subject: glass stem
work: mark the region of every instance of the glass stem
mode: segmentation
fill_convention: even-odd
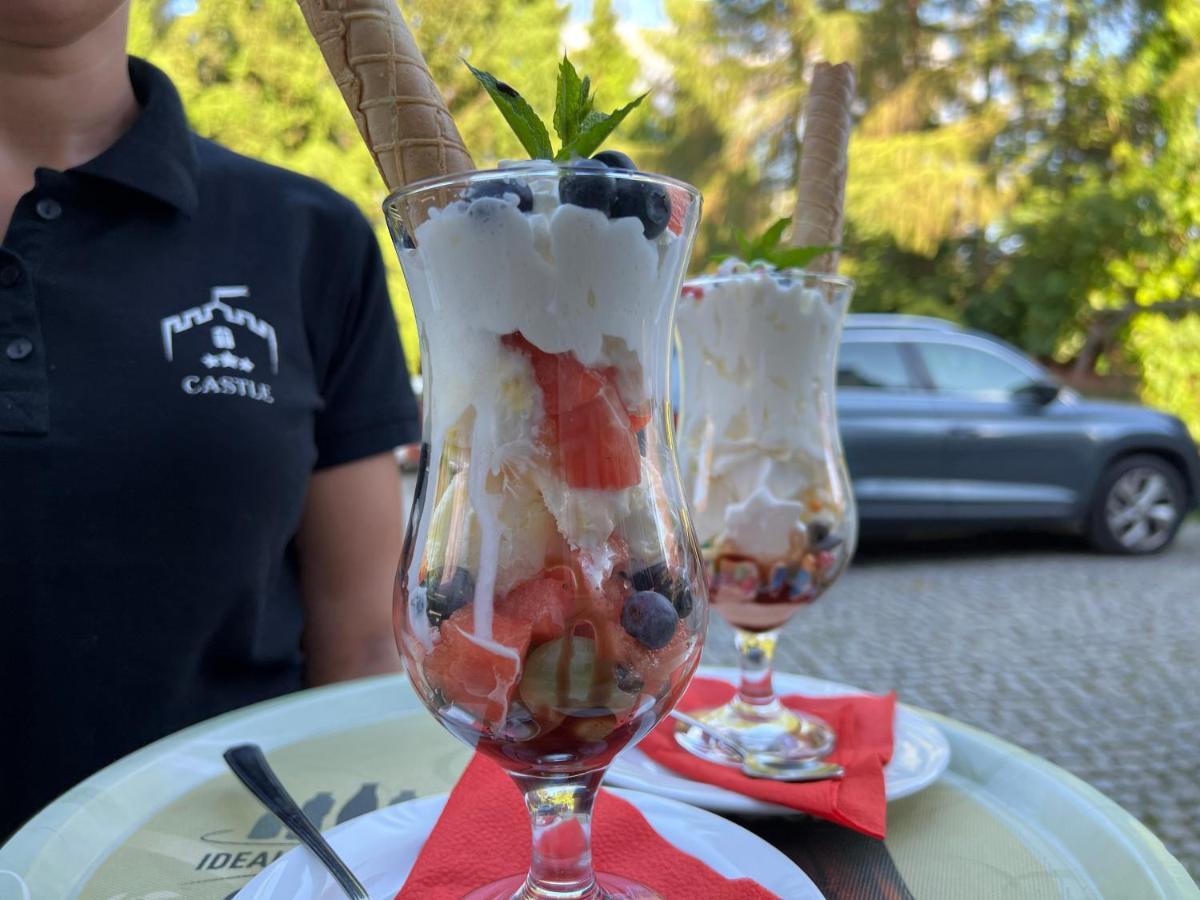
[[[513,900],[598,900],[603,894],[596,881],[591,858],[591,823],[592,807],[604,773],[603,769],[578,775],[550,778],[512,773],[512,777],[524,795],[532,829],[532,861],[526,883]]]
[[[752,717],[770,717],[779,703],[773,687],[772,674],[773,658],[778,638],[777,630],[756,633],[737,629],[735,635],[735,643],[738,651],[740,675],[738,690],[734,702],[743,714]]]

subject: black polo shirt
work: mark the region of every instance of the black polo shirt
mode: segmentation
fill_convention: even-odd
[[[154,739],[211,715],[301,687],[301,615],[293,542],[313,469],[352,461],[415,439],[419,429],[374,233],[355,205],[316,181],[239,156],[190,132],[177,94],[163,72],[133,58],[129,68],[142,112],[128,133],[93,161],[66,172],[38,169],[35,188],[19,201],[0,251],[0,838],[40,807],[89,773]]]

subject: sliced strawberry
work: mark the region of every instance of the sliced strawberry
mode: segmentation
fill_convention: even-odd
[[[678,235],[682,234],[686,213],[692,198],[687,192],[680,188],[668,186],[667,190],[671,201],[671,212],[667,227],[672,233]]]
[[[652,418],[650,403],[647,401],[629,412],[630,427],[636,433],[641,431],[648,425]]]
[[[448,701],[481,720],[488,727],[497,728],[504,722],[521,673],[522,661],[530,645],[531,631],[529,623],[497,610],[493,616],[491,642],[474,639],[474,606],[466,606],[456,611],[441,625],[439,639],[425,662],[424,673],[430,684],[441,692]]]
[[[519,332],[503,337],[504,344],[520,351],[529,358],[533,366],[535,378],[542,392],[545,412],[550,416],[558,416],[582,405],[596,396],[604,385],[604,380],[601,374],[582,365],[570,352],[555,354],[545,353],[527,340]]]
[[[517,350],[529,356],[533,354],[542,352],[519,332],[512,332],[501,337],[502,344],[508,348]]]
[[[565,631],[567,619],[573,615],[578,589],[575,573],[566,566],[554,566],[519,584],[511,590],[501,603],[500,608],[505,614],[516,620],[527,622],[531,630],[531,643],[537,645],[561,636]]]
[[[558,445],[559,429],[559,419],[554,416],[546,415],[537,431],[536,440],[542,445],[548,447],[555,447]]]
[[[544,355],[534,361],[535,375],[542,390],[547,414],[560,416],[578,408],[595,398],[606,383],[600,375],[579,363],[571,353]]]
[[[634,591],[630,575],[631,565],[628,545],[622,537],[615,534],[608,539],[609,556],[608,561],[609,571],[598,587],[591,583],[586,572],[594,571],[594,567],[585,563],[582,553],[576,549],[569,550],[564,563],[572,573],[578,586],[580,602],[575,613],[580,617],[572,633],[578,636],[595,638],[593,621],[618,622],[625,600]]]
[[[630,427],[630,418],[615,389],[606,383],[595,398],[560,416],[558,427],[558,448],[565,479],[569,487],[614,490],[633,486],[640,482],[640,455],[636,438]]]
[[[618,623],[627,598],[633,593],[632,583],[627,574],[623,571],[614,570],[612,574],[605,579],[602,585],[601,612],[606,621]]]
[[[648,400],[644,400],[629,412],[630,427],[636,433],[645,428],[651,418],[651,408]],[[610,366],[599,371],[606,382],[619,392],[618,380],[622,374],[616,366]],[[624,397],[621,402],[625,402]]]

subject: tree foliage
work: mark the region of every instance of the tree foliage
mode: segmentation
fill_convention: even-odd
[[[941,315],[992,331],[1041,357],[1071,366],[1078,375],[1119,371],[1141,375],[1144,397],[1183,415],[1200,435],[1200,346],[1195,343],[1200,254],[1200,132],[1200,6],[1192,0],[824,0],[717,0],[703,4],[667,0],[671,28],[656,44],[672,65],[672,114],[658,126],[668,137],[661,165],[703,187],[709,215],[697,258],[733,248],[735,230],[757,231],[791,205],[803,135],[803,86],[816,60],[850,58],[859,68],[859,97],[851,144],[844,268],[858,280],[855,308]]]
[[[1140,377],[1145,398],[1184,415],[1200,435],[1200,139],[1200,4],[1186,0],[663,0],[664,27],[638,31],[619,21],[609,0],[594,0],[586,45],[570,49],[581,73],[591,76],[603,109],[649,88],[651,95],[622,127],[617,143],[644,166],[695,182],[705,193],[705,218],[694,258],[698,269],[715,253],[736,251],[734,233],[756,233],[791,211],[804,130],[804,90],[816,61],[850,59],[860,73],[848,190],[844,269],[858,280],[855,308],[937,314],[987,329],[1081,374],[1122,372]],[[239,150],[322,178],[357,201],[377,221],[382,187],[292,0],[199,0],[195,14],[171,17],[166,0],[134,0],[132,48],[166,69],[179,86],[197,130]],[[401,0],[403,8],[478,164],[524,155],[520,146],[460,59],[519,85],[536,109],[550,110],[568,10],[554,0]],[[393,265],[392,285],[410,362],[416,363],[415,336],[406,293]]]

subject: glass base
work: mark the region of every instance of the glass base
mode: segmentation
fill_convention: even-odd
[[[474,890],[465,896],[463,900],[663,900],[656,892],[634,881],[615,875],[598,873],[597,884],[585,892],[576,891],[548,894],[532,892],[527,889],[527,878],[525,874],[514,875]]]
[[[778,757],[789,762],[813,761],[828,755],[834,749],[836,737],[832,727],[819,718],[790,710],[777,699],[761,705],[747,704],[735,698],[724,706],[690,714],[695,718],[718,729],[746,748]],[[694,755],[715,763],[741,768],[741,761],[718,742],[696,728],[689,728],[681,724],[675,735],[678,743]]]

